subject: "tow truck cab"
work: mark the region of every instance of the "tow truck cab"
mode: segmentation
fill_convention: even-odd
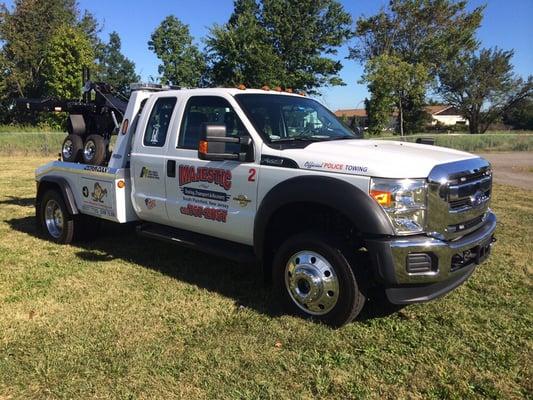
[[[336,119],[331,112],[314,100],[295,94],[245,89],[199,89],[154,91],[141,89],[132,92],[108,166],[95,166],[57,161],[39,168],[35,174],[38,183],[37,212],[40,222],[52,239],[62,242],[74,239],[66,222],[80,223],[82,214],[122,223],[138,221],[138,232],[150,237],[169,240],[243,261],[256,261],[270,275],[281,299],[289,310],[335,325],[342,325],[355,317],[363,307],[368,287],[382,285],[390,301],[399,305],[427,301],[447,293],[465,281],[490,252],[496,220],[489,208],[492,186],[490,163],[471,154],[429,145],[361,139]],[[362,263],[355,253],[364,254],[368,262]]]

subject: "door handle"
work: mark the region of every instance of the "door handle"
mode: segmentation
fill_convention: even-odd
[[[167,177],[176,177],[176,161],[174,160],[167,160]]]

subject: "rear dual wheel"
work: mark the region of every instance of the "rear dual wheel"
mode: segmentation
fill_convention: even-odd
[[[78,162],[83,161],[83,163],[91,165],[102,165],[107,160],[108,152],[108,147],[107,142],[101,135],[89,135],[84,142],[81,136],[73,134],[67,136],[63,143],[61,152],[63,161],[68,162]]]
[[[83,145],[83,140],[79,135],[69,134],[65,139],[62,145],[62,149],[61,154],[63,161],[68,162],[77,162],[81,159],[82,155]]]
[[[90,135],[86,138],[83,150],[83,160],[85,164],[94,165],[102,165],[106,161],[107,157],[107,142],[102,136],[98,135]]]
[[[335,327],[341,326],[351,321],[359,314],[363,307],[366,299],[363,283],[361,279],[356,279],[356,267],[352,260],[350,247],[343,244],[342,238],[319,233],[310,232],[290,237],[280,248],[275,256],[273,268],[273,281],[279,297],[285,309],[290,312],[305,317],[310,317]]]

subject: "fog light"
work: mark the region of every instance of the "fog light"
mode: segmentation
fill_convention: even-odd
[[[430,254],[426,253],[410,253],[407,257],[406,268],[407,272],[411,274],[424,274],[431,273],[436,271],[436,266],[434,267],[433,259]]]

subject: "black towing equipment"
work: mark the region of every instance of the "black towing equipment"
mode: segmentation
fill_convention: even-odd
[[[88,69],[83,69],[83,95],[81,100],[57,99],[49,98],[45,99],[21,98],[17,100],[17,107],[34,112],[43,112],[50,113],[63,112],[68,113],[67,126],[68,135],[64,140],[61,151],[62,160],[68,162],[81,162],[91,165],[104,165],[109,159],[109,144],[111,136],[117,131],[126,109],[128,99],[115,92],[109,84],[98,82],[91,82]]]

